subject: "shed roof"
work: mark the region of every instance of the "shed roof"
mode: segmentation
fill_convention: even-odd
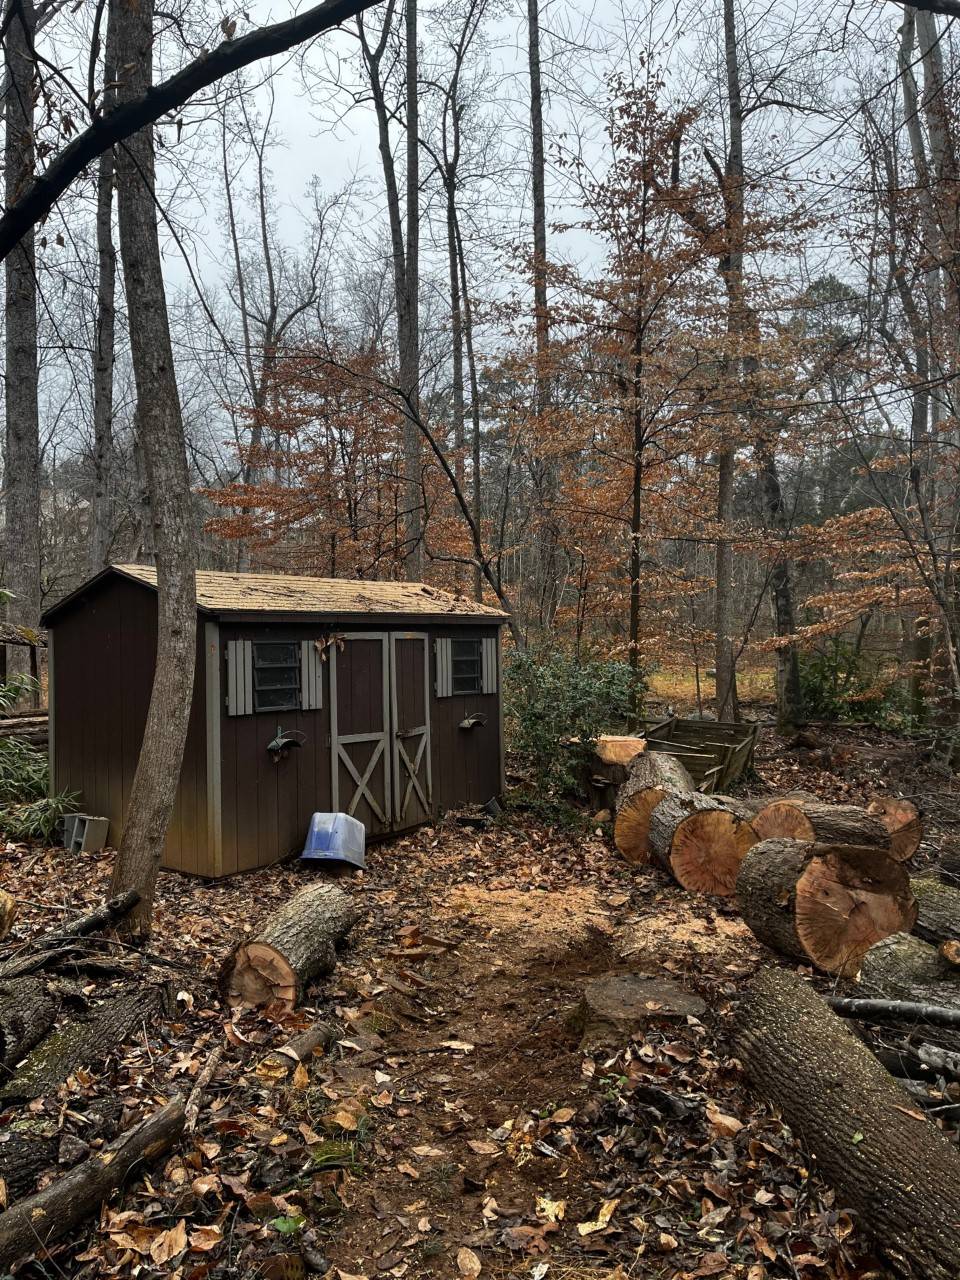
[[[423,616],[461,621],[473,619],[501,622],[508,616],[502,610],[465,599],[423,583],[320,578],[278,574],[244,573],[198,570],[196,575],[198,608],[213,614],[308,614],[403,617]],[[117,573],[156,590],[157,575],[154,566],[118,563],[103,573]],[[75,592],[46,612],[46,621],[80,593]]]

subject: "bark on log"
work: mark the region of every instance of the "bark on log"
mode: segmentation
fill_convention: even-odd
[[[771,801],[757,812],[753,820],[753,826],[760,840],[775,839],[791,839],[832,844],[874,846],[890,853],[892,844],[890,833],[877,815],[852,805],[827,805],[802,793],[794,793]]]
[[[16,901],[10,893],[4,890],[0,890],[0,940],[4,939],[9,933],[16,918],[17,912]]]
[[[0,1065],[4,1070],[0,1072],[3,1077],[44,1037],[53,1024],[57,1011],[57,1005],[47,992],[43,983],[32,978],[19,978],[0,982]]]
[[[913,931],[919,938],[936,945],[960,939],[960,889],[929,878],[914,878],[911,883],[918,905],[918,915]]]
[[[890,835],[890,853],[897,861],[908,861],[916,851],[922,839],[923,827],[919,809],[911,801],[891,796],[875,796],[867,805],[867,812],[879,818]]]
[[[863,955],[876,943],[891,934],[911,930],[916,917],[916,906],[905,869],[879,849],[775,839],[754,844],[742,862],[735,887],[743,919],[761,942],[780,954],[814,965],[830,973],[856,977]]]
[[[739,1008],[733,1047],[755,1089],[775,1106],[816,1157],[819,1171],[836,1191],[838,1202],[855,1210],[891,1264],[903,1275],[930,1280],[954,1280],[960,1273],[960,1155],[942,1133],[925,1119],[917,1119],[912,1100],[811,988],[789,971],[770,969],[755,979]]]
[[[350,896],[335,885],[319,882],[301,890],[268,919],[256,938],[241,945],[226,960],[221,976],[221,989],[230,1006],[259,1006],[275,1004],[287,1010],[297,1006],[311,978],[332,972],[336,962],[335,948],[362,915],[361,910]]]
[[[33,1193],[40,1178],[63,1161],[62,1133],[54,1119],[26,1110],[0,1132],[0,1175],[6,1187],[8,1205]],[[108,1097],[94,1101],[84,1112],[83,1142],[88,1142],[95,1138],[111,1138],[115,1135],[122,1110],[120,1099]]]
[[[942,882],[949,885],[960,886],[960,849],[953,850],[947,849],[941,855],[939,874]]]
[[[858,982],[864,991],[894,999],[924,1001],[936,1004],[960,1006],[960,975],[941,955],[937,948],[914,935],[898,932],[879,942],[863,956]]]
[[[104,1058],[128,1037],[138,1024],[153,1017],[163,1002],[165,991],[159,986],[149,986],[133,991],[126,991],[102,1001],[84,1017],[73,1019],[33,1048],[23,1064],[0,1091],[0,1100],[35,1098],[50,1092],[79,1067]]]
[[[332,1048],[341,1032],[336,1026],[324,1021],[317,1021],[282,1046],[269,1052],[257,1065],[256,1075],[274,1082],[293,1072],[299,1063],[310,1059],[316,1050],[320,1048],[327,1051]]]
[[[0,1214],[0,1268],[6,1268],[23,1255],[34,1254],[60,1239],[87,1217],[97,1212],[104,1199],[123,1182],[134,1166],[157,1157],[169,1149],[181,1136],[185,1121],[183,1099],[176,1097],[116,1140],[37,1193],[21,1201]]]
[[[692,792],[688,794],[665,796],[651,813],[648,838],[651,852],[660,864],[672,873],[679,883],[690,891],[728,896],[734,893],[740,863],[757,839],[749,820],[750,809],[729,797],[720,798]]]
[[[650,851],[648,839],[650,814],[664,797],[672,793],[692,793],[695,789],[693,781],[683,763],[666,753],[650,751],[637,756],[632,763],[629,775],[617,794],[614,838],[616,847],[627,861],[635,865],[643,865],[649,861]]]

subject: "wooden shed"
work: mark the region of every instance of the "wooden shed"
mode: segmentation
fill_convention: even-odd
[[[311,814],[318,811],[345,811],[362,820],[370,836],[406,831],[457,805],[485,802],[502,791],[503,754],[500,691],[500,633],[506,614],[423,584],[199,571],[197,575],[198,641],[195,689],[177,801],[165,848],[164,866],[213,878],[263,866],[302,848]],[[156,655],[156,572],[151,566],[119,565],[106,569],[49,610],[43,620],[48,630],[51,786],[76,792],[86,813],[109,817],[114,842],[122,829],[148,708]]]

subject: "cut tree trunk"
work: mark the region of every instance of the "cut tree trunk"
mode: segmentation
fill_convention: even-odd
[[[43,983],[32,978],[19,978],[0,982],[0,1064],[5,1070],[0,1075],[4,1075],[42,1040],[53,1024],[57,1011],[57,1004],[48,994]]]
[[[693,892],[731,896],[734,892],[740,863],[757,839],[749,820],[750,810],[726,796],[723,800],[696,792],[664,796],[650,814],[649,843],[651,851],[663,867],[671,872],[682,886]]]
[[[734,1049],[755,1089],[775,1106],[816,1157],[820,1172],[837,1193],[838,1202],[855,1210],[889,1261],[901,1274],[933,1280],[954,1280],[960,1273],[960,1154],[933,1124],[917,1117],[915,1103],[809,986],[789,972],[773,969],[760,974],[739,1006]]]
[[[35,1046],[22,1065],[0,1091],[0,1100],[33,1099],[52,1091],[79,1067],[102,1059],[127,1038],[136,1026],[154,1016],[164,1001],[164,988],[155,985],[124,992],[103,1000],[82,1018],[75,1018]]]
[[[869,949],[863,957],[858,981],[864,991],[893,999],[960,1006],[960,973],[944,959],[936,947],[912,934],[896,933],[882,940]]]
[[[759,839],[764,840],[781,838],[832,844],[875,846],[890,852],[892,841],[887,828],[878,816],[856,806],[828,805],[800,793],[796,793],[772,800],[758,811],[753,820],[753,826]]]
[[[5,1268],[25,1254],[34,1254],[60,1239],[86,1218],[98,1212],[102,1203],[114,1189],[121,1185],[133,1168],[162,1154],[180,1139],[185,1121],[183,1099],[176,1097],[116,1140],[43,1189],[0,1214],[0,1267]]]
[[[644,752],[633,759],[629,773],[617,796],[616,805],[617,814],[614,837],[617,848],[627,861],[636,865],[642,865],[649,861],[650,851],[648,839],[650,814],[665,796],[671,793],[692,793],[695,789],[693,781],[683,764],[666,752]]]
[[[759,940],[780,954],[847,977],[856,977],[863,955],[882,938],[911,929],[916,917],[916,906],[905,869],[879,849],[775,839],[755,843],[742,862],[735,889],[744,920]]]
[[[332,972],[336,963],[335,948],[360,918],[363,912],[351,897],[341,889],[328,883],[316,883],[300,891],[268,919],[257,937],[239,946],[226,961],[221,977],[221,988],[230,1006],[259,1006],[276,1004],[287,1009],[296,1008],[311,978]]]
[[[938,945],[953,941],[960,940],[960,889],[929,878],[915,878],[910,882],[918,904],[918,915],[913,931],[917,936],[927,942]]]
[[[592,752],[583,765],[581,779],[583,792],[596,808],[614,809],[618,793],[629,777],[632,761],[646,749],[646,740],[638,737],[603,735],[596,740]]]
[[[879,818],[890,836],[890,853],[897,861],[908,861],[916,851],[922,839],[923,827],[919,810],[911,801],[889,796],[875,796],[867,805],[867,812]]]

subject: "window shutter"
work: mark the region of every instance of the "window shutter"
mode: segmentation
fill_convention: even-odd
[[[301,706],[303,710],[318,710],[322,708],[322,676],[323,666],[317,643],[312,640],[303,640],[301,644]]]
[[[248,640],[237,640],[227,642],[227,710],[229,715],[241,715],[252,714],[254,708],[253,699],[253,675],[252,642]]]
[[[498,642],[496,637],[485,637],[482,642],[482,689],[484,694],[496,694],[498,690],[498,657],[497,652]]]
[[[452,653],[451,639],[447,638],[440,638],[435,641],[436,665],[436,697],[451,697],[453,692]]]

